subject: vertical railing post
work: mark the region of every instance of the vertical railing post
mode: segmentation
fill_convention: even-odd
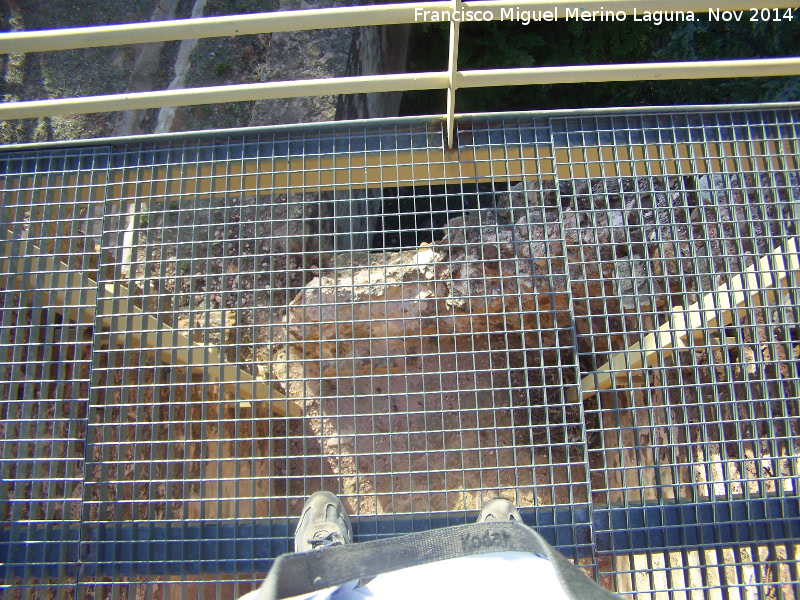
[[[453,149],[454,141],[455,96],[457,80],[458,43],[459,39],[459,27],[460,23],[456,15],[460,16],[461,4],[461,0],[452,0],[453,11],[450,22],[450,37],[448,67],[447,111],[446,120],[448,149]]]

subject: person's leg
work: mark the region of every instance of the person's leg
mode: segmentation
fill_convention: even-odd
[[[304,505],[295,534],[295,552],[303,552],[352,543],[353,535],[352,525],[345,509],[340,500],[333,493],[325,491],[318,491],[311,495]]]
[[[365,543],[361,548],[333,549],[325,556],[317,555],[315,549],[348,544],[353,540],[350,521],[340,501],[330,492],[318,492],[310,497],[304,506],[296,532],[296,552],[312,551],[311,556],[284,555],[279,557],[261,588],[247,596],[247,600],[267,598],[326,593],[357,593],[367,597],[390,593],[395,598],[400,590],[408,597],[440,597],[479,596],[520,597],[530,592],[530,582],[535,580],[542,597],[566,600],[573,598],[590,598],[594,600],[622,600],[602,589],[549,545],[542,537],[523,523],[518,509],[508,500],[496,498],[485,503],[478,520],[479,525],[462,525],[450,532],[417,532],[404,541],[402,537]],[[429,551],[416,555],[416,547],[426,547]],[[364,586],[358,586],[368,576],[374,578]]]

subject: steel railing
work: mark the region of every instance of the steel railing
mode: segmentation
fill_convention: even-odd
[[[783,76],[800,74],[800,57],[692,62],[566,66],[459,71],[457,65],[460,22],[453,18],[450,22],[449,62],[447,71],[422,73],[379,75],[273,82],[17,102],[0,103],[0,120],[5,120],[62,115],[310,96],[443,89],[448,90],[446,121],[448,146],[452,148],[455,113],[455,95],[458,88],[643,80]],[[420,2],[279,12],[41,31],[20,31],[0,34],[0,54],[48,51],[200,38],[345,27],[422,23],[425,11],[462,15],[462,11],[480,12],[482,20],[507,20],[510,10],[552,10],[559,16],[599,10],[633,14],[634,8],[641,14],[647,10],[698,11],[709,10],[692,0],[665,3],[659,0],[588,0],[581,2],[555,2],[543,0],[483,0],[468,2]],[[793,7],[787,0],[721,0],[715,3],[715,10],[743,10]]]

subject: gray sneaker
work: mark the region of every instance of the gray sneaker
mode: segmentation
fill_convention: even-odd
[[[516,506],[510,501],[504,498],[495,498],[486,502],[483,507],[477,522],[509,521],[522,523],[522,518]]]
[[[295,534],[295,552],[303,552],[352,543],[352,526],[343,505],[337,496],[327,491],[318,491],[311,495],[305,503]]]

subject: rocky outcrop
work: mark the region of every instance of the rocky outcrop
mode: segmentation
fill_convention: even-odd
[[[605,352],[630,311],[660,312],[670,307],[669,296],[673,291],[689,302],[721,283],[726,272],[747,268],[757,255],[769,252],[763,230],[757,237],[734,229],[771,226],[752,222],[742,211],[759,210],[744,202],[743,193],[725,191],[721,183],[700,177],[695,195],[669,188],[686,184],[675,180],[660,188],[647,180],[623,179],[621,190],[608,183],[572,182],[556,191],[554,182],[529,181],[496,196],[496,208],[468,211],[448,222],[443,240],[411,250],[373,254],[345,253],[337,256],[291,301],[283,323],[272,332],[277,363],[314,362],[322,377],[402,372],[406,356],[419,351],[420,339],[515,331],[524,336],[524,348],[540,348],[545,363],[563,348],[573,346],[580,352]],[[276,379],[292,378],[289,367],[279,363],[271,376]],[[576,322],[577,340],[571,339],[572,315],[590,316]],[[736,239],[744,245],[745,255],[728,246]]]
[[[320,376],[367,375],[402,372],[407,355],[419,352],[421,339],[507,331],[524,332],[526,347],[550,350],[569,344],[569,296],[562,230],[557,210],[542,210],[538,212],[556,219],[539,223],[536,216],[522,215],[516,224],[502,220],[503,211],[475,210],[449,221],[444,239],[409,251],[338,256],[332,269],[321,272],[289,304],[284,325],[274,328],[273,340],[277,343],[273,379],[293,379],[291,363],[297,360],[318,362]],[[361,265],[344,261],[363,258]]]
[[[405,73],[411,25],[405,24],[389,26],[373,26],[356,28],[353,33],[346,76]],[[403,92],[381,93],[343,95],[338,98],[336,116],[337,120],[376,118],[398,116]]]
[[[340,77],[345,75],[353,33],[353,29],[324,29],[322,30],[282,32],[271,34],[259,74],[261,81],[288,81],[292,80]],[[320,122],[335,120],[337,100],[335,96],[321,96],[257,101],[253,108],[249,125],[257,126]],[[280,0],[280,10],[297,10],[307,8],[327,8],[347,5],[343,0]]]
[[[410,25],[390,26],[331,29],[275,33],[271,35],[263,64],[259,70],[260,80],[265,81],[279,81],[341,77],[405,72]],[[257,101],[251,115],[250,126],[320,122],[336,120],[397,116],[402,93],[396,92],[383,94],[362,94],[342,97],[330,96]],[[342,0],[281,0],[280,10],[295,10],[313,8],[327,8],[352,5]]]

